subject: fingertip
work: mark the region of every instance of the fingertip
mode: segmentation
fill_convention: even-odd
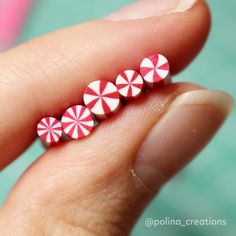
[[[208,37],[211,26],[211,15],[210,10],[207,4],[204,0],[198,0],[194,6],[188,11],[183,14],[176,13],[174,17],[178,17],[174,24],[173,24],[168,27],[172,32],[168,32],[166,33],[177,40],[171,44],[170,43],[166,48],[164,44],[163,49],[170,61],[171,69],[172,74],[176,74],[180,72],[184,69],[194,60],[201,50],[205,44]],[[173,48],[178,48],[175,51],[171,50]],[[177,35],[174,34],[179,34],[179,38]],[[167,18],[165,21],[169,21]],[[171,20],[174,22],[174,19]],[[168,18],[168,16],[164,17]]]

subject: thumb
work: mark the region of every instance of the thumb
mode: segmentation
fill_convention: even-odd
[[[231,98],[223,92],[206,90],[189,84],[171,84],[155,93],[146,94],[139,99],[123,108],[117,115],[99,125],[89,138],[79,141],[72,141],[49,150],[32,166],[28,169],[11,194],[2,210],[0,217],[4,218],[6,225],[3,230],[17,229],[18,235],[38,235],[40,231],[47,235],[127,235],[144,208],[159,189],[170,177],[178,171],[198,153],[210,139],[222,123],[230,110],[232,103]],[[0,227],[5,222],[1,219]]]

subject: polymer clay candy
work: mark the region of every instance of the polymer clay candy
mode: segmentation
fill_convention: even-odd
[[[118,91],[118,90],[114,84],[110,82],[103,80],[97,80],[90,83],[85,90],[83,96],[84,103],[87,107],[94,115],[100,119],[103,119],[117,112],[120,106],[120,97]]]
[[[133,70],[125,70],[125,71],[121,73],[117,76],[116,81],[115,83],[118,90],[118,91],[122,97],[130,99],[131,98],[136,98],[141,94],[143,86],[143,80],[140,74]]]
[[[144,58],[141,63],[140,68],[140,73],[148,86],[148,87],[152,88],[156,86],[156,85],[165,84],[169,82],[170,78],[169,63],[166,57],[160,54],[155,54],[157,55],[152,55]]]
[[[59,142],[62,136],[62,126],[61,124],[56,118],[52,117],[46,117],[42,119],[41,119],[37,126],[37,133],[41,140],[47,144],[50,144]]]
[[[76,105],[67,109],[63,115],[61,121],[64,133],[66,134],[66,136],[72,139],[79,139],[89,135],[93,129],[95,125],[95,122],[93,117],[89,110],[84,106],[80,105]]]

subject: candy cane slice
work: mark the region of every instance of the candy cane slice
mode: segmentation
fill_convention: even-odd
[[[118,91],[116,87],[113,83],[103,80],[98,80],[90,83],[85,90],[83,95],[83,99],[85,104],[90,111],[98,117],[98,118],[103,119],[109,116],[114,113],[119,109],[120,105],[120,100]]]
[[[73,139],[79,139],[89,135],[93,129],[95,125],[94,119],[92,115],[88,109],[84,106],[80,105],[76,105],[67,109],[63,115],[61,121],[64,133],[70,138]]]
[[[116,79],[116,86],[120,95],[124,97],[125,98],[136,98],[141,94],[143,86],[143,80],[140,74],[133,70],[125,70],[125,71],[119,74]]]
[[[168,60],[164,56],[160,54],[155,54],[157,55],[152,55],[145,58],[143,60],[141,63],[140,68],[140,72],[144,80],[147,84],[148,86],[152,88],[153,87],[160,84],[164,84],[168,83],[170,79],[169,64]]]
[[[46,117],[42,119],[41,119],[37,126],[37,133],[41,140],[47,144],[50,144],[59,142],[62,136],[62,126],[60,122],[56,119],[53,117]]]

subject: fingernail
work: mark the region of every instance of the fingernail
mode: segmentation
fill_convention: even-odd
[[[221,91],[201,90],[196,90],[181,95],[175,99],[166,113],[157,124],[155,124],[144,141],[136,157],[134,164],[134,172],[143,182],[147,186],[152,190],[155,191],[165,182],[189,161],[205,146],[221,125],[231,110],[233,103],[232,98],[227,94]]]
[[[175,12],[182,12],[186,11],[192,7],[196,2],[198,0],[164,0],[166,1],[158,0],[140,0],[112,14],[105,18],[106,19],[113,20],[134,19],[143,18],[152,16],[156,15],[160,15]]]

